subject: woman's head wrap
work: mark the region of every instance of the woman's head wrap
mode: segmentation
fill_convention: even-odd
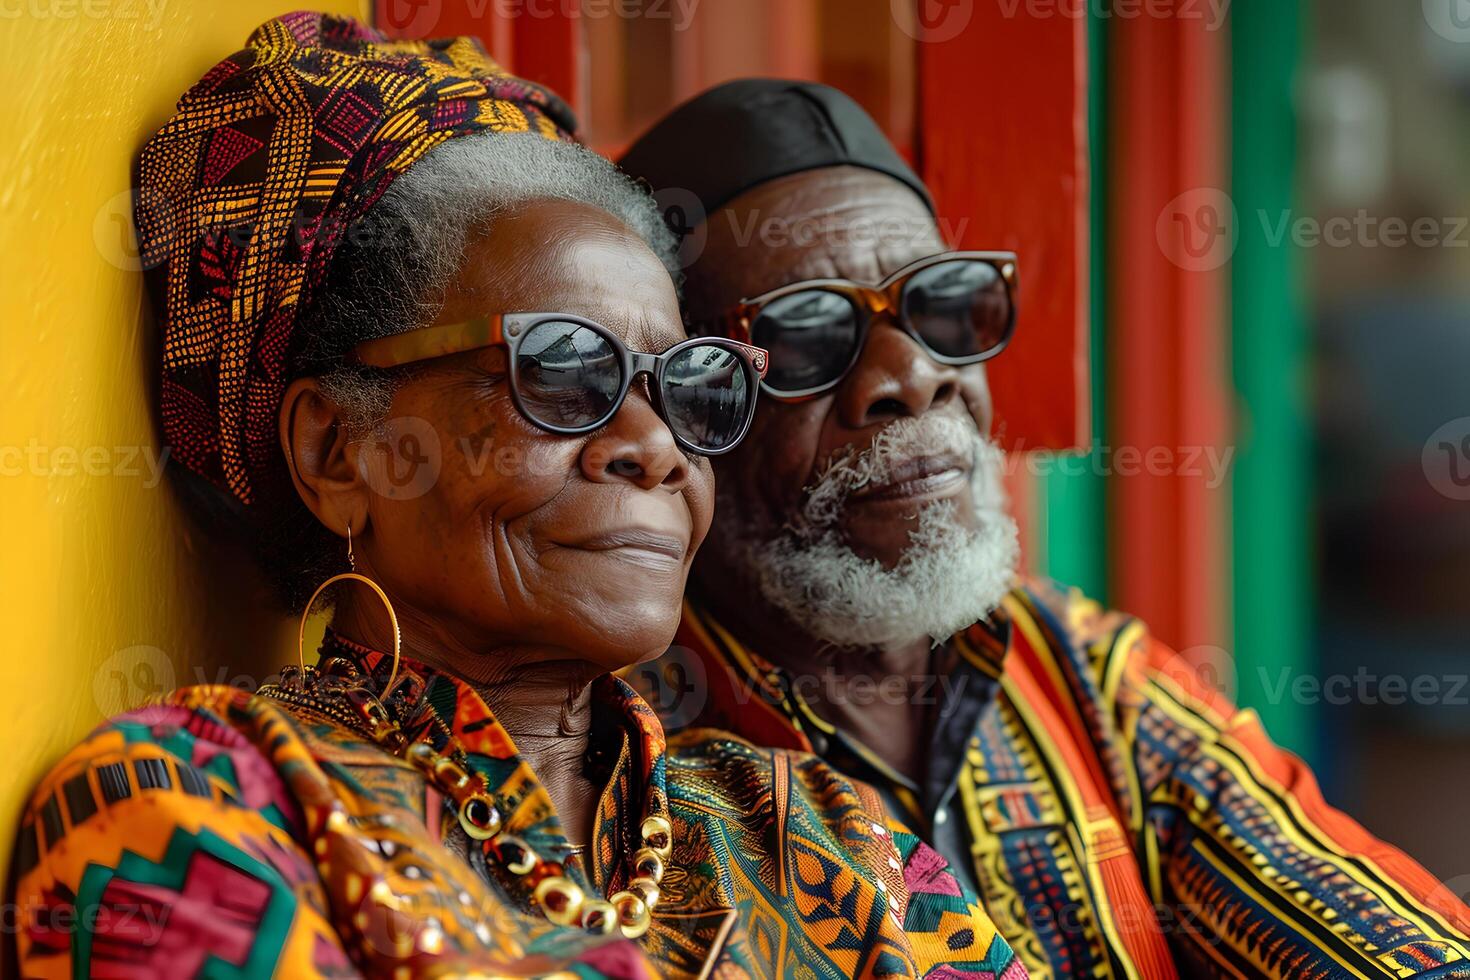
[[[340,243],[397,176],[445,139],[482,131],[525,132],[556,140],[574,139],[575,118],[555,94],[506,74],[472,38],[394,42],[354,19],[296,12],[266,23],[249,36],[245,49],[219,63],[180,99],[175,116],[143,147],[135,183],[135,217],[142,265],[150,270],[163,321],[161,410],[164,435],[175,459],[249,504],[278,448],[277,412],[287,382],[294,326],[323,280]]]

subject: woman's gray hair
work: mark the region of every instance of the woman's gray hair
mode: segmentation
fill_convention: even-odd
[[[586,204],[616,217],[648,245],[674,277],[679,276],[676,239],[666,226],[651,195],[602,156],[578,144],[550,140],[533,134],[486,131],[447,141],[426,154],[397,179],[361,222],[349,229],[331,270],[298,328],[297,374],[318,374],[326,394],[340,404],[353,424],[369,426],[384,415],[393,390],[383,377],[341,365],[343,356],[361,341],[408,331],[436,317],[442,296],[459,271],[470,228],[484,231],[499,213],[537,199],[554,199]]]
[[[470,231],[485,231],[499,213],[535,200],[556,199],[589,205],[613,215],[639,236],[676,276],[676,243],[650,195],[597,153],[576,144],[549,140],[536,135],[484,132],[449,140],[430,151],[399,176],[364,218],[348,228],[324,280],[301,313],[293,337],[290,377],[316,376],[325,394],[341,406],[354,436],[369,436],[386,417],[395,388],[404,376],[347,365],[344,357],[360,342],[425,326],[436,317],[446,289],[459,272]],[[262,500],[242,513],[217,493],[188,493],[212,517],[242,516],[248,539],[287,608],[298,611],[318,582],[345,568],[341,540],[321,525],[298,497],[282,457],[277,460]]]

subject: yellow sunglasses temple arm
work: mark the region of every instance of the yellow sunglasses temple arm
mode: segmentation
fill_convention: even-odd
[[[428,326],[363,342],[355,347],[348,360],[368,367],[389,368],[504,343],[504,316],[499,313],[454,323]]]

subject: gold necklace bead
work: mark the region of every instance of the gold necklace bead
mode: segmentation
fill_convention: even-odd
[[[438,759],[438,755],[428,743],[419,741],[413,743],[407,747],[403,754],[405,759],[419,769],[431,772]]]
[[[645,905],[651,910],[656,906],[661,894],[658,882],[649,877],[634,877],[629,884],[628,889],[642,899]]]
[[[600,899],[588,899],[584,901],[581,916],[581,926],[587,932],[594,935],[610,935],[617,926],[618,922],[617,912],[610,902]]]
[[[670,855],[672,848],[672,827],[670,821],[662,815],[653,815],[646,818],[641,825],[641,836],[646,846],[658,853],[660,857],[666,860]]]
[[[369,891],[369,897],[374,904],[395,911],[403,911],[406,907],[403,899],[396,895],[385,881],[379,880],[373,884]]]
[[[506,869],[519,876],[524,876],[533,870],[539,861],[537,854],[520,838],[503,834],[496,837],[495,846],[497,853]]]
[[[634,869],[637,876],[650,878],[656,883],[660,881],[664,873],[664,865],[663,860],[657,852],[650,848],[643,848],[634,854]]]
[[[544,879],[537,884],[533,894],[548,921],[561,926],[572,926],[580,923],[585,897],[581,887],[564,876],[555,875]]]
[[[476,840],[488,840],[495,837],[501,831],[502,819],[498,810],[486,796],[475,793],[464,800],[459,810],[459,819],[462,827],[467,835]]]
[[[444,789],[452,794],[456,791],[461,791],[468,787],[470,780],[469,776],[462,767],[446,756],[440,756],[434,763],[432,771],[433,778]]]
[[[442,930],[432,926],[421,929],[416,938],[416,943],[420,951],[432,956],[437,956],[443,951],[445,937]]]
[[[612,895],[609,899],[617,914],[618,928],[625,937],[632,939],[639,938],[648,931],[651,923],[651,912],[649,907],[640,896],[628,889]]]

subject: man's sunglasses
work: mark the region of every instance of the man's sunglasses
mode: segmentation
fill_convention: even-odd
[[[773,367],[762,383],[767,392],[780,400],[802,400],[836,388],[857,363],[873,320],[881,315],[890,318],[940,364],[967,365],[985,361],[1002,351],[1013,336],[1016,320],[1017,258],[1010,252],[955,251],[927,257],[902,268],[876,287],[840,279],[820,279],[793,283],[736,304],[713,322],[699,325],[710,332],[747,341],[769,351]]]
[[[493,345],[508,348],[510,390],[514,404],[525,418],[547,432],[568,435],[588,433],[605,425],[620,408],[635,377],[648,374],[653,405],[683,450],[702,455],[718,455],[734,449],[749,431],[760,381],[767,371],[768,352],[731,338],[698,338],[686,340],[657,355],[631,351],[609,329],[591,320],[562,313],[517,313],[482,317],[459,323],[427,327],[364,342],[354,349],[353,360],[368,367],[389,368]]]

